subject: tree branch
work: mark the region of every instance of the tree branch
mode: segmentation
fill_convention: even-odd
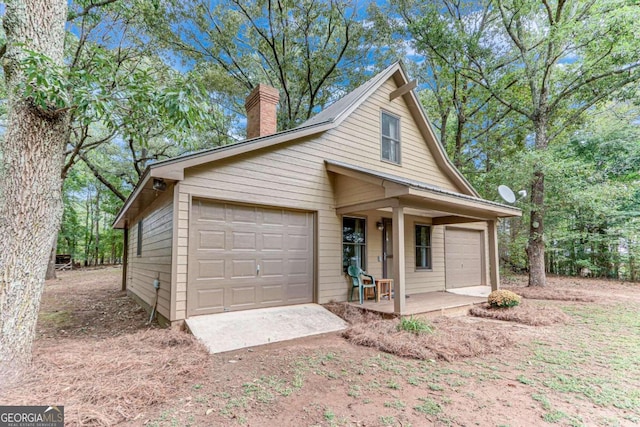
[[[105,178],[104,178],[100,172],[86,157],[83,153],[79,153],[79,156],[92,172],[95,177],[113,193],[113,194],[124,202],[127,198],[118,189]]]

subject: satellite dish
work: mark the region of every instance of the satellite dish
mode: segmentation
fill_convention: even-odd
[[[516,197],[514,193],[508,186],[504,185],[500,185],[498,188],[498,192],[502,198],[504,200],[508,203],[515,203],[516,199]]]

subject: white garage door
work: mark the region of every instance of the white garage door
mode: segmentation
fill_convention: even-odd
[[[190,219],[187,306],[188,315],[194,315],[313,302],[313,214],[309,213],[253,206],[248,206],[198,199],[193,199]]]
[[[483,235],[481,231],[473,230],[467,230],[455,228],[445,228],[445,255],[446,277],[446,288],[450,289],[463,287],[483,285],[483,264],[484,260],[483,251]]]

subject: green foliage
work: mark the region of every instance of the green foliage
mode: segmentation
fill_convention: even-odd
[[[284,129],[292,128],[344,93],[349,87],[353,87],[366,78],[362,65],[367,63],[375,34],[356,16],[357,4],[351,1],[316,2],[311,0],[271,2],[264,0],[249,2],[230,0],[215,2],[200,0],[166,0],[158,11],[148,9],[145,15],[150,33],[186,62],[195,62],[198,72],[207,75],[208,87],[228,108],[243,116],[243,102],[251,89],[260,83],[267,83],[280,90],[279,128]]]
[[[521,297],[513,292],[506,290],[495,290],[490,293],[487,300],[489,305],[494,308],[507,308],[514,307],[519,305],[521,301]]]
[[[22,70],[25,74],[25,78],[16,89],[20,92],[22,97],[29,99],[44,113],[52,113],[59,109],[66,108],[69,106],[68,81],[65,68],[58,66],[51,61],[46,55],[24,48],[23,51],[24,55],[22,61]]]
[[[399,331],[403,331],[410,332],[416,334],[433,333],[433,327],[425,320],[418,317],[411,316],[409,317],[402,317],[397,327]]]

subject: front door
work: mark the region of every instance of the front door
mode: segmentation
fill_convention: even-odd
[[[392,219],[388,218],[383,218],[383,233],[382,231],[383,239],[383,278],[394,278],[393,261],[393,242]]]

